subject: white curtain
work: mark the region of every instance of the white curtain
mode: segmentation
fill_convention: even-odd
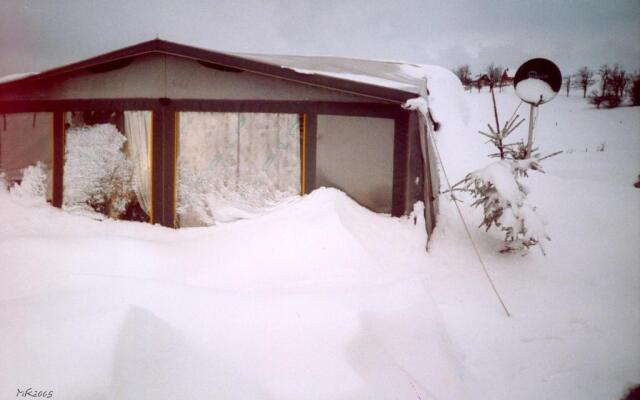
[[[146,213],[150,215],[151,201],[151,176],[151,118],[152,116],[150,111],[125,111],[125,133],[127,140],[127,149],[128,157],[133,166],[133,182],[136,195],[141,206]]]
[[[196,225],[208,225],[221,218],[219,210],[233,208],[243,212],[251,212],[279,201],[286,197],[300,193],[300,135],[298,114],[184,112],[180,114],[178,169],[178,211],[181,226]]]
[[[270,192],[274,190],[296,194],[300,194],[300,135],[298,114],[291,114],[244,113],[239,115],[239,135],[240,141],[237,155],[239,167],[238,181],[242,184],[257,185],[264,185]]]

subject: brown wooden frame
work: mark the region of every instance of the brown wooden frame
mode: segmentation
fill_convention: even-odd
[[[53,178],[54,188],[53,205],[60,207],[62,202],[64,151],[64,128],[63,113],[67,111],[106,110],[122,111],[127,110],[148,110],[153,112],[152,163],[152,222],[171,227],[176,227],[175,204],[175,161],[177,153],[174,113],[187,111],[231,112],[297,113],[306,115],[305,184],[305,192],[309,193],[315,189],[316,165],[317,115],[336,115],[387,118],[394,120],[394,163],[392,199],[392,215],[399,216],[408,212],[406,208],[409,161],[409,112],[391,104],[300,101],[212,100],[190,99],[138,99],[88,99],[0,102],[0,113],[47,111],[54,113],[54,165]]]
[[[427,231],[431,231],[435,225],[434,196],[431,186],[431,176],[424,176],[423,161],[419,152],[416,113],[401,109],[400,105],[410,98],[417,97],[416,93],[317,74],[304,74],[282,66],[254,60],[241,55],[218,52],[155,39],[11,82],[0,84],[0,97],[5,98],[20,98],[19,94],[29,93],[44,81],[56,82],[83,70],[95,70],[126,65],[132,57],[152,53],[157,53],[193,59],[221,69],[246,71],[261,75],[351,94],[371,99],[371,102],[241,100],[217,99],[116,98],[112,99],[0,100],[0,113],[35,112],[54,112],[53,140],[53,204],[60,207],[63,201],[63,178],[65,133],[63,113],[67,111],[106,110],[122,111],[129,110],[147,110],[153,112],[152,155],[152,222],[172,227],[176,227],[175,204],[176,183],[175,168],[177,149],[176,113],[183,111],[287,113],[305,114],[304,192],[309,193],[316,187],[316,171],[317,115],[334,115],[388,118],[394,120],[394,147],[392,205],[392,215],[397,216],[406,214],[414,201],[423,200],[426,205]]]

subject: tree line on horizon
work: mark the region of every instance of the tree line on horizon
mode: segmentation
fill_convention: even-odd
[[[513,77],[509,75],[508,68],[503,70],[503,67],[492,62],[480,74],[472,74],[471,70],[468,64],[459,66],[453,71],[462,83],[466,90],[470,90],[475,88],[479,91],[485,86],[502,88],[502,87],[511,85],[513,82]]]
[[[605,63],[595,71],[585,66],[574,73],[563,77],[563,89],[568,97],[572,88],[582,90],[583,97],[598,108],[602,107],[611,108],[620,106],[627,100],[634,106],[640,105],[640,70],[630,74],[617,63],[612,67]],[[479,91],[485,86],[502,88],[513,84],[513,78],[505,68],[492,62],[479,74],[473,74],[468,64],[458,66],[453,71],[467,91],[475,88]],[[589,88],[596,85],[594,89],[587,95]]]

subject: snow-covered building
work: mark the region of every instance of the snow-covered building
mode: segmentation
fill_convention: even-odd
[[[427,230],[435,225],[435,195],[438,191],[433,155],[426,135],[433,133],[434,119],[401,107],[408,100],[426,93],[422,66],[386,61],[357,60],[342,58],[239,54],[212,51],[156,39],[37,74],[16,76],[0,83],[0,167],[11,181],[20,181],[23,168],[40,160],[49,170],[49,200],[56,206],[68,206],[77,195],[78,171],[98,165],[94,161],[104,156],[90,143],[116,143],[108,140],[83,141],[69,135],[81,135],[91,126],[105,133],[104,123],[113,125],[127,139],[121,149],[127,161],[127,177],[131,182],[130,194],[123,201],[136,205],[148,221],[171,227],[202,225],[217,219],[215,207],[260,206],[273,203],[291,194],[306,194],[321,186],[337,187],[369,209],[398,216],[409,213],[417,200],[425,201]]]

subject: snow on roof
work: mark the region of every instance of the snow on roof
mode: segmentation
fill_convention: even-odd
[[[112,58],[135,55],[141,52],[173,52],[189,54],[191,58],[230,56],[269,65],[273,68],[281,68],[305,75],[317,75],[411,93],[420,94],[420,89],[423,85],[424,77],[432,78],[436,75],[441,76],[446,75],[455,78],[451,72],[443,68],[399,61],[358,59],[353,58],[326,56],[303,56],[223,52],[193,47],[188,45],[164,41],[157,39],[114,51],[82,61],[48,71],[13,74],[0,78],[0,84],[25,78],[30,76],[64,72],[71,67],[77,67],[81,64],[94,61],[98,63],[110,61]]]
[[[37,72],[26,72],[24,73],[17,73],[11,74],[1,77],[0,78],[0,84],[9,82],[17,80],[31,76],[37,74]]]
[[[459,79],[448,69],[433,65],[418,64],[394,61],[370,60],[323,56],[302,56],[236,53],[235,55],[257,61],[280,66],[304,74],[316,74],[411,92],[419,96],[423,80],[426,76],[429,93],[429,104],[436,121],[454,120],[465,118],[462,114],[466,114],[466,104],[463,97],[464,92]]]
[[[433,74],[435,70],[445,70],[440,67],[408,63],[397,61],[388,61],[357,59],[341,57],[317,56],[303,56],[236,53],[237,56],[290,69],[303,74],[314,74],[326,76],[412,92],[419,94],[421,82],[425,75]]]
[[[517,68],[514,68],[509,67],[505,68],[506,73],[509,78],[514,78],[517,71]]]
[[[226,52],[228,55],[270,65],[271,67],[287,69],[305,75],[317,75],[390,89],[398,90],[419,95],[426,76],[430,107],[436,120],[444,120],[450,117],[450,109],[443,109],[446,103],[460,104],[463,93],[460,81],[451,71],[438,66],[409,63],[397,61],[356,59],[352,58],[323,56],[303,56],[235,53]],[[132,47],[148,46],[153,51],[163,51],[164,46],[176,46],[193,50],[189,46],[157,40],[143,43]],[[27,73],[25,74],[12,74],[0,79],[0,84],[24,78],[39,73]],[[123,52],[127,48],[116,51]]]

